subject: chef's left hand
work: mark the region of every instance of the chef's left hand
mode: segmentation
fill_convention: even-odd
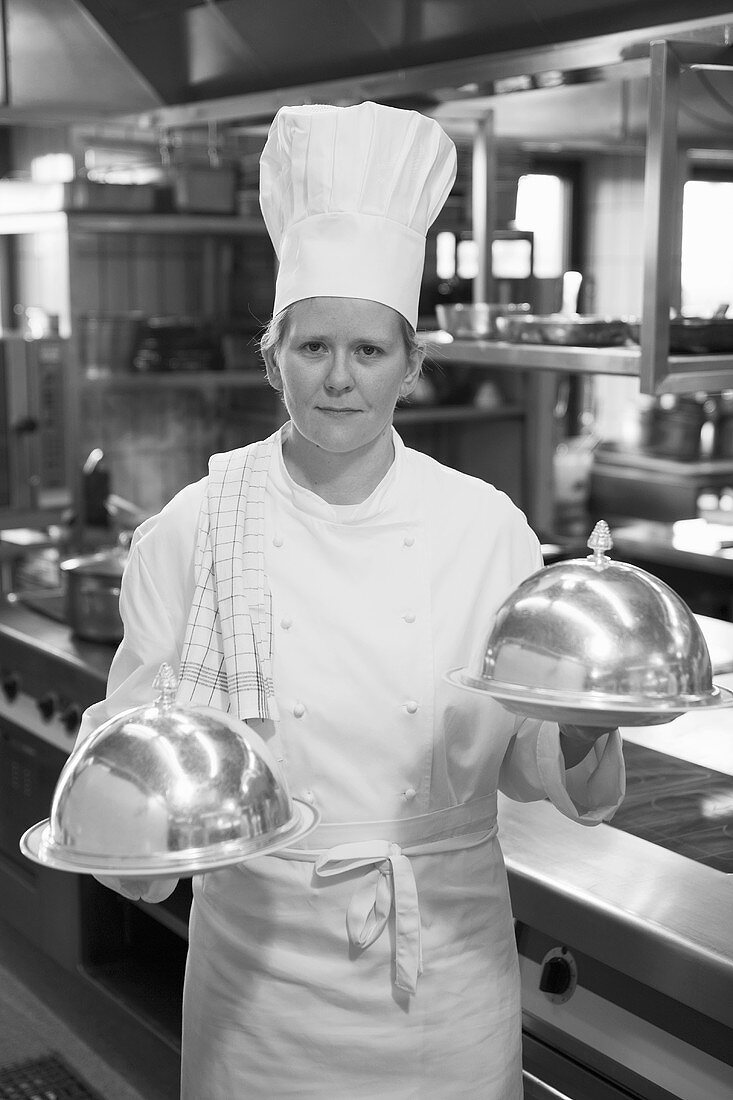
[[[588,754],[598,739],[614,731],[616,727],[604,727],[576,725],[563,723],[559,725],[560,733],[560,745],[566,768],[571,768],[580,763]]]

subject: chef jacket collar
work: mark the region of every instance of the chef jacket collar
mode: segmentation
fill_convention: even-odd
[[[338,524],[357,525],[382,517],[396,501],[395,493],[403,474],[405,463],[405,445],[393,427],[394,459],[386,474],[366,500],[355,505],[332,505],[315,493],[297,483],[288,472],[283,455],[283,443],[291,426],[289,421],[280,429],[274,451],[271,472],[271,484],[278,493],[285,497],[299,510],[315,518]]]

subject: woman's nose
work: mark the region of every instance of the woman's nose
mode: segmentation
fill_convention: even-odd
[[[333,356],[330,363],[330,367],[325,382],[325,386],[329,392],[346,392],[352,388],[353,384],[353,380],[349,367],[347,357],[337,352]]]

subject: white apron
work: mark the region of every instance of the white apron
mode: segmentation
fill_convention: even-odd
[[[273,608],[273,672],[280,721],[256,724],[283,765],[292,793],[317,805],[324,823],[296,849],[195,878],[185,994],[182,1070],[182,1100],[257,1100],[298,1097],[388,1100],[517,1100],[521,1095],[519,983],[506,876],[496,831],[496,789],[521,799],[550,797],[562,812],[587,825],[611,814],[623,792],[619,735],[604,739],[577,768],[564,773],[555,725],[515,719],[493,702],[446,684],[444,671],[466,663],[502,600],[541,562],[537,541],[504,494],[406,449],[395,436],[396,461],[383,482],[362,506],[334,509],[291,481],[275,448],[265,507],[265,555]],[[152,675],[162,659],[177,667],[194,586],[192,560],[202,483],[185,490],[139,531],[123,585],[121,606],[127,633],[111,669],[108,699],[86,715],[82,733],[123,707],[149,699]]]
[[[280,719],[275,732],[264,723],[294,793],[317,805],[325,823],[297,849],[196,879],[184,1015],[183,1099],[188,1100],[281,1097],[515,1100],[521,1096],[519,994],[507,883],[496,833],[496,786],[502,758],[516,721],[498,707],[481,699],[487,743],[495,730],[494,749],[477,753],[486,773],[474,789],[451,790],[442,737],[435,741],[437,703],[442,734],[447,710],[434,630],[445,627],[442,606],[433,622],[435,588],[442,578],[430,556],[436,530],[426,523],[419,467],[405,469],[405,452],[398,446],[396,463],[370,500],[355,508],[334,508],[291,482],[277,453],[268,497],[265,554],[273,601],[273,669]],[[467,708],[462,693],[447,687],[455,708]]]

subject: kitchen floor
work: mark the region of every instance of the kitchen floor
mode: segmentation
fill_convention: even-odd
[[[12,928],[0,922],[0,1067],[56,1053],[103,1100],[178,1100],[178,1054],[169,1043],[152,1034],[132,1017],[80,975],[69,973],[35,948]]]

